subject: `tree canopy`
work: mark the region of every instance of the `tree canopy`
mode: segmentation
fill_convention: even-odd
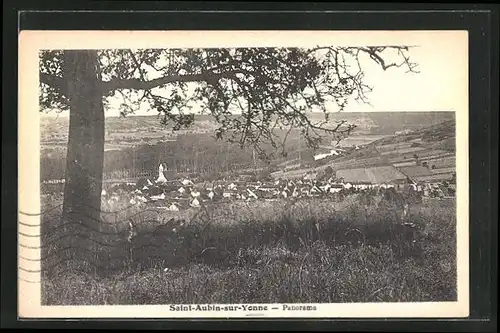
[[[309,147],[317,147],[323,135],[339,140],[350,133],[354,126],[343,121],[330,121],[328,114],[333,111],[342,111],[351,99],[368,103],[367,93],[373,88],[365,82],[364,64],[368,61],[373,61],[383,69],[403,67],[407,71],[416,72],[416,65],[409,59],[409,46],[369,46],[362,47],[270,48],[164,49],[140,49],[96,50],[98,62],[97,74],[105,108],[113,100],[119,97],[122,101],[119,106],[122,117],[133,113],[145,103],[152,112],[156,111],[163,124],[173,123],[174,130],[189,127],[194,121],[193,111],[212,114],[218,124],[215,136],[244,146],[250,144],[256,147],[259,154],[263,154],[261,143],[269,143],[275,148],[284,143],[291,130],[299,128]],[[68,85],[65,81],[65,59],[63,50],[52,50],[40,52],[40,109],[69,110]],[[325,116],[322,122],[313,122],[306,114],[311,111],[322,111]]]

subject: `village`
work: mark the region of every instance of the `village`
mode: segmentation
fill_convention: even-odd
[[[407,167],[400,171],[392,166],[379,166],[364,168],[338,170],[335,174],[323,179],[317,179],[306,174],[299,178],[289,179],[268,177],[267,179],[256,181],[250,181],[242,177],[237,177],[209,182],[199,182],[195,179],[184,178],[168,180],[164,175],[165,167],[161,162],[158,168],[158,177],[154,180],[143,178],[135,182],[117,184],[103,190],[101,196],[103,205],[112,207],[121,202],[126,202],[130,205],[146,205],[171,211],[177,211],[190,208],[198,208],[202,205],[217,202],[265,200],[270,201],[281,199],[328,198],[335,201],[339,201],[349,195],[358,193],[370,196],[376,196],[390,189],[394,192],[402,194],[405,198],[413,195],[421,200],[432,198],[449,198],[455,196],[455,185],[453,181],[444,180],[431,182],[422,180],[418,176],[424,167]]]
[[[381,136],[358,134],[343,142],[324,142],[314,153],[301,149],[301,143],[287,158],[271,160],[268,165],[256,162],[255,152],[244,152],[251,157],[241,164],[233,151],[233,160],[229,162],[227,149],[220,153],[225,163],[216,162],[200,167],[206,155],[198,152],[193,154],[185,168],[181,167],[174,157],[162,155],[165,147],[131,156],[148,155],[149,159],[139,167],[132,161],[124,168],[108,168],[104,173],[101,200],[101,210],[112,211],[128,206],[145,206],[172,211],[199,208],[203,204],[261,200],[268,201],[319,198],[338,201],[349,195],[358,193],[376,197],[389,188],[406,197],[410,191],[423,200],[437,200],[455,197],[455,183],[454,122],[448,120],[413,130],[405,129]],[[42,182],[44,196],[60,195],[65,179],[49,179]],[[199,142],[192,137],[192,144]]]

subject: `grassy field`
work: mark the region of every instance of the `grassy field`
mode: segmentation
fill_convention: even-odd
[[[455,203],[434,201],[415,204],[411,209],[411,221],[417,225],[417,232],[398,226],[398,213],[390,204],[371,202],[352,196],[340,202],[325,201],[317,199],[311,201],[234,203],[174,214],[146,210],[113,214],[103,213],[103,221],[91,227],[67,230],[73,236],[71,240],[61,241],[62,229],[50,215],[57,215],[56,210],[44,217],[42,226],[43,240],[42,304],[62,305],[204,303],[360,302],[456,301],[456,272]],[[127,242],[129,220],[137,224],[136,236]],[[70,250],[61,250],[69,244]],[[76,239],[77,233],[85,236]]]

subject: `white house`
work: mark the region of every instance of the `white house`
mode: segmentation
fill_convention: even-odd
[[[200,203],[197,198],[195,198],[191,201],[190,205],[191,207],[198,208],[200,207]]]
[[[168,208],[169,211],[179,211],[179,210],[178,206],[174,203],[172,203]]]
[[[161,193],[161,195],[151,196],[150,199],[154,201],[159,200],[164,200],[166,198],[165,193]]]
[[[181,181],[182,185],[186,186],[195,184],[190,180],[188,179],[184,179]]]

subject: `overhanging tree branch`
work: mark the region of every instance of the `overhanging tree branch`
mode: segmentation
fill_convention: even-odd
[[[224,75],[222,74],[190,74],[186,75],[171,75],[147,81],[142,80],[138,79],[122,79],[124,80],[117,79],[110,81],[106,82],[102,82],[101,88],[104,93],[114,90],[121,89],[148,90],[171,83],[178,82],[198,82],[202,81],[207,82],[212,82],[216,81]]]
[[[208,110],[220,125],[216,132],[217,138],[229,133],[243,146],[249,142],[257,146],[261,140],[274,146],[277,131],[287,137],[286,131],[280,127],[303,128],[305,138],[316,147],[321,133],[343,136],[353,128],[344,123],[331,126],[328,113],[343,110],[352,98],[365,103],[369,102],[365,94],[371,91],[371,87],[365,83],[362,60],[373,61],[384,70],[396,67],[406,67],[408,72],[415,72],[416,67],[407,53],[411,46],[386,45],[382,46],[346,47],[322,46],[310,49],[296,48],[190,49],[104,50],[101,54],[102,80],[100,77],[99,89],[104,99],[115,95],[115,91],[124,92],[125,113],[133,112],[132,104],[139,106],[144,101],[149,104],[150,110],[157,111],[163,116],[162,120],[177,124],[182,128],[192,123],[183,110],[199,107],[203,111]],[[63,63],[59,54],[47,53],[42,57],[41,72],[42,93],[40,98],[45,108],[68,104],[63,98],[67,89],[60,74]],[[325,114],[325,121],[320,123],[311,122],[305,113],[321,109]],[[166,94],[153,93],[154,88],[164,89]],[[233,113],[239,113],[244,117],[232,117]],[[192,90],[187,83],[194,83]]]

